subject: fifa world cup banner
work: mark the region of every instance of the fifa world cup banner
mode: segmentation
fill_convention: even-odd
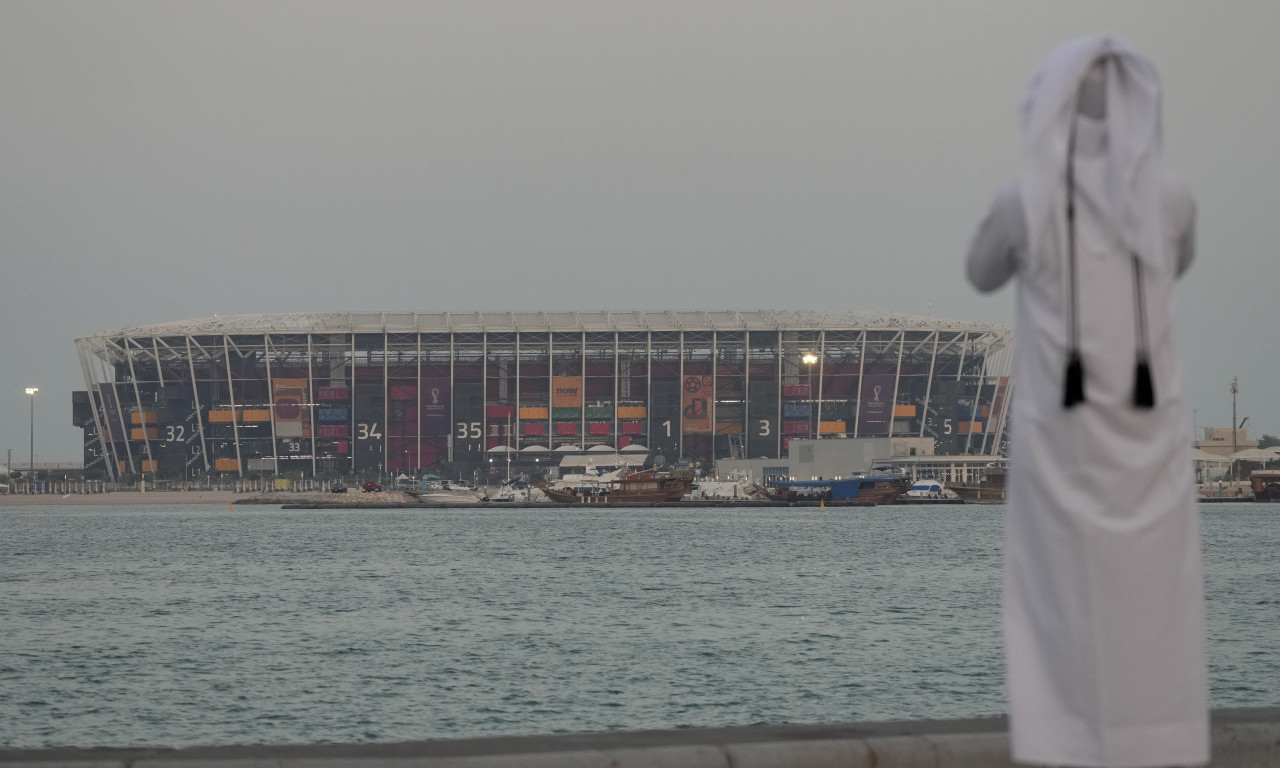
[[[450,379],[446,377],[421,378],[420,402],[421,406],[420,416],[421,430],[424,436],[439,436],[452,434],[450,421],[451,407],[451,394]]]
[[[582,377],[553,377],[552,408],[581,408],[583,401]]]
[[[291,437],[310,437],[309,421],[304,404],[308,402],[306,398],[307,388],[307,379],[279,378],[272,381],[273,399],[273,415],[276,436],[284,438]]]
[[[682,433],[687,434],[711,434],[711,423],[714,381],[711,375],[687,375],[683,378],[682,391]]]
[[[858,437],[875,436],[886,436],[890,434],[892,416],[895,374],[864,374],[861,383],[859,402]]]

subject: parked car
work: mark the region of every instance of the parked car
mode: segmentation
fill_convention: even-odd
[[[365,492],[378,492],[382,490],[381,484],[377,482],[370,481],[363,484],[362,489]]]
[[[336,483],[330,487],[330,493],[346,493],[348,489],[346,486],[340,483]]]

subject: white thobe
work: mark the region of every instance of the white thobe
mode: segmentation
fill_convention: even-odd
[[[1133,261],[1087,204],[1077,214],[1079,342],[1085,369],[1086,402],[1067,410],[1062,405],[1069,327],[1067,258],[1032,259],[1028,253],[1026,220],[1016,185],[998,195],[974,240],[966,264],[970,281],[986,292],[1017,276],[1015,363],[1006,512],[1003,627],[1006,648],[1011,741],[1015,761],[1055,765],[1118,766],[1189,765],[1208,761],[1207,683],[1201,554],[1188,418],[1174,333],[1174,281],[1191,264],[1195,205],[1184,185],[1169,177],[1162,185],[1163,224],[1170,264],[1143,272],[1156,406],[1150,410],[1133,407],[1136,331]],[[1067,242],[1058,222],[1055,242]],[[1080,167],[1089,174],[1087,146]]]

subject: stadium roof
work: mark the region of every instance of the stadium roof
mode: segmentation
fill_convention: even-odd
[[[535,332],[753,331],[799,331],[855,329],[987,331],[1003,335],[1011,332],[1009,328],[998,324],[895,313],[768,310],[737,311],[733,310],[653,310],[645,311],[480,311],[309,313],[221,315],[98,332],[83,339],[224,334],[302,333]]]

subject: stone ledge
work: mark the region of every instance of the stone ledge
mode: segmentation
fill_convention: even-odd
[[[199,747],[184,748],[0,750],[0,768],[793,768],[1001,768],[1011,765],[1004,717],[964,720],[749,727],[459,739],[387,744],[339,744]],[[1262,768],[1280,765],[1280,708],[1219,710],[1213,713],[1213,767],[1218,768]]]

